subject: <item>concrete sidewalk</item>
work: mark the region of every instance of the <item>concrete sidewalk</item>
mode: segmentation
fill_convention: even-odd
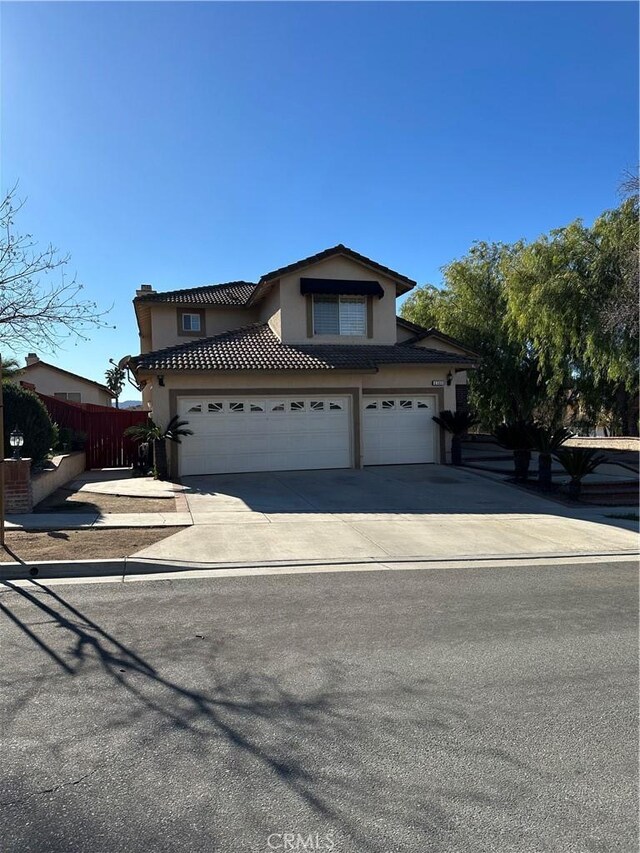
[[[437,558],[478,557],[484,555],[590,554],[637,551],[638,535],[632,530],[606,523],[600,515],[597,520],[548,515],[518,514],[401,515],[397,516],[366,514],[362,517],[342,515],[329,520],[314,520],[312,516],[271,516],[266,519],[210,524],[199,524],[185,529],[131,556],[149,559],[218,563],[300,559],[363,559],[396,557]]]
[[[89,471],[67,484],[65,488],[90,493],[146,498],[170,498],[184,491],[185,487],[177,483],[146,477],[133,476],[131,469],[104,469]]]

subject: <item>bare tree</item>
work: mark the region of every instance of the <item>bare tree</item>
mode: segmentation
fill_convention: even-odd
[[[638,195],[640,191],[640,175],[638,171],[624,170],[618,189],[620,195],[624,198]]]
[[[638,171],[625,170],[618,190],[624,200],[623,204],[632,214],[629,221],[626,240],[621,241],[618,261],[619,279],[618,285],[613,292],[610,300],[603,306],[602,317],[605,327],[617,337],[622,338],[626,335],[633,341],[636,349],[640,330],[640,252],[638,244],[638,211],[640,203],[640,183]]]
[[[61,255],[52,244],[41,250],[30,234],[15,233],[14,220],[24,203],[16,199],[16,184],[5,196],[0,205],[0,347],[14,351],[28,346],[34,349],[39,346],[49,350],[55,349],[64,340],[72,337],[86,341],[89,329],[110,327],[104,319],[108,311],[100,310],[95,302],[82,298],[83,285],[74,277],[69,279],[63,270],[70,260],[70,255]],[[57,280],[43,281],[47,275]]]

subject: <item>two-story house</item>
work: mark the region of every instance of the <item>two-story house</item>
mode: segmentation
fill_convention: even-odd
[[[340,245],[263,275],[258,282],[240,281],[159,293],[143,284],[134,300],[142,354],[125,360],[140,384],[156,424],[165,425],[175,414],[188,421],[195,434],[171,448],[171,471],[174,476],[235,472],[358,467],[366,465],[443,462],[448,457],[447,439],[431,418],[442,409],[455,409],[465,397],[466,371],[474,366],[478,357],[461,343],[432,329],[425,329],[396,317],[395,300],[416,286],[414,280]]]

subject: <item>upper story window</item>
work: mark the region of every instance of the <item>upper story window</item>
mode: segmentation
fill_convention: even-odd
[[[182,335],[201,336],[205,336],[205,315],[204,310],[193,309],[189,310],[184,310],[178,309],[178,334]]]
[[[313,330],[315,335],[365,336],[367,332],[367,309],[365,297],[347,296],[313,295]]]
[[[74,392],[54,392],[54,397],[63,400],[79,403],[81,402],[81,394]]]
[[[201,325],[201,319],[199,314],[183,313],[182,316],[182,327],[183,331],[190,331],[188,332],[200,331]]]

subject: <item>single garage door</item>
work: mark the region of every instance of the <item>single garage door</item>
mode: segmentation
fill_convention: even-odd
[[[373,396],[365,395],[363,405],[363,421],[364,465],[423,463],[433,463],[439,459],[436,442],[438,437],[436,425],[432,418],[436,413],[436,399],[433,395],[421,396]]]
[[[298,396],[284,397],[266,396],[262,397],[236,397],[178,398],[178,413],[188,422],[195,435],[183,439],[179,449],[179,472],[183,476],[213,473],[220,473],[337,468],[352,467],[350,397]]]

